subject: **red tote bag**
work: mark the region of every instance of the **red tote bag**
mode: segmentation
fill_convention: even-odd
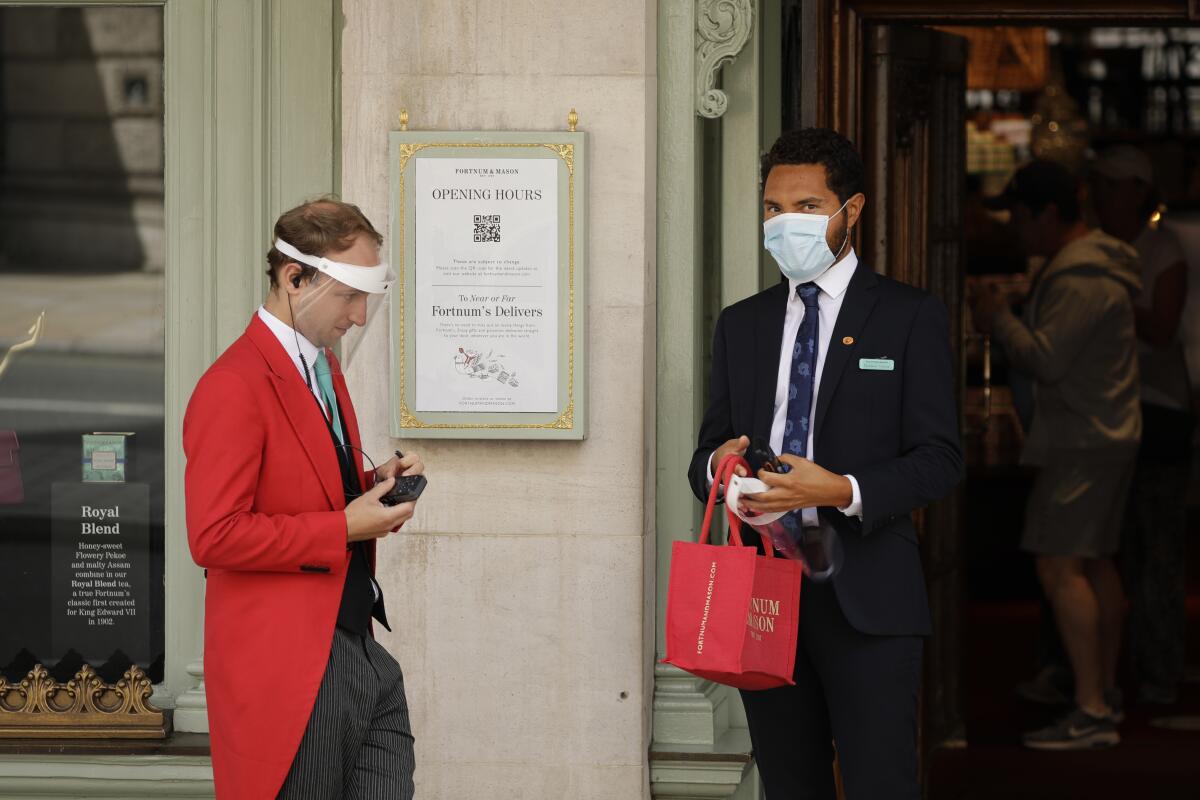
[[[666,657],[662,660],[705,679],[742,689],[758,690],[794,684],[793,675],[796,655],[802,570],[798,561],[775,557],[769,545],[763,557],[752,547],[743,545],[740,535],[741,520],[727,510],[730,527],[729,545],[724,546],[708,544],[718,488],[738,465],[748,466],[740,456],[728,456],[718,466],[708,500],[699,543],[677,540],[672,547],[666,619]]]

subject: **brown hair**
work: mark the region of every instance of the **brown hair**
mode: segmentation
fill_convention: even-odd
[[[272,245],[267,253],[268,273],[272,289],[277,287],[280,271],[287,263],[299,263],[275,249],[273,243],[275,239],[281,239],[306,254],[319,257],[351,247],[356,237],[364,233],[382,246],[383,238],[356,205],[343,202],[331,196],[324,196],[304,203],[284,213],[274,225]],[[313,267],[300,263],[302,279],[310,279],[317,273]]]

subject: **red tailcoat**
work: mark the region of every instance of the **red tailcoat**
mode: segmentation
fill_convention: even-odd
[[[283,784],[306,726],[327,663],[349,559],[344,494],[337,457],[322,412],[296,366],[273,333],[256,315],[246,330],[202,376],[190,400],[184,421],[183,440],[187,461],[185,482],[188,538],[194,562],[206,570],[204,678],[206,689],[216,795],[222,800],[274,798]],[[351,445],[361,447],[355,414],[337,361],[326,351]],[[374,541],[369,544],[369,562],[374,570]]]

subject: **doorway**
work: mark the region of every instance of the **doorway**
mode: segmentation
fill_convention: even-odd
[[[1016,290],[1028,287],[1027,263],[1012,251],[997,221],[979,213],[977,199],[1000,191],[1016,167],[1036,154],[1081,166],[1089,156],[1119,142],[1141,146],[1169,185],[1162,188],[1166,222],[1190,242],[1193,210],[1200,207],[1191,176],[1200,153],[1200,60],[1199,35],[1185,2],[1144,3],[1134,12],[1105,3],[1011,3],[1004,24],[982,3],[891,3],[844,0],[798,1],[784,4],[784,129],[809,125],[833,126],[858,143],[866,161],[872,205],[855,244],[866,261],[885,274],[926,288],[948,304],[956,345],[969,476],[958,494],[919,515],[936,634],[927,646],[921,735],[928,797],[1118,796],[1145,789],[1150,775],[1164,796],[1185,796],[1200,776],[1185,754],[1200,744],[1200,734],[1166,727],[1200,714],[1200,685],[1186,683],[1180,705],[1161,709],[1132,706],[1117,751],[1072,754],[1059,762],[1020,748],[1019,733],[1048,722],[1053,710],[1019,700],[1013,690],[1036,671],[1040,593],[1029,558],[1017,548],[1031,476],[1018,462],[1024,428],[1001,355],[985,363],[985,343],[973,335],[963,296],[971,285],[992,283]],[[1191,558],[1189,666],[1200,664],[1200,564]],[[1193,479],[1190,542],[1200,541],[1200,516]],[[1194,300],[1179,326],[1185,339],[1197,324]],[[1192,256],[1192,293],[1200,282],[1199,259]],[[981,64],[990,65],[992,75],[980,77]]]

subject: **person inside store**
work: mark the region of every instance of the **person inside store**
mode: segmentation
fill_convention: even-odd
[[[1090,169],[1091,198],[1101,229],[1136,248],[1141,262],[1142,293],[1134,300],[1143,424],[1143,429],[1121,547],[1122,571],[1129,600],[1129,653],[1139,703],[1170,704],[1177,701],[1185,667],[1186,591],[1185,571],[1186,499],[1194,423],[1189,377],[1179,328],[1187,295],[1187,265],[1182,243],[1163,219],[1151,161],[1143,151],[1127,144],[1104,151]]]
[[[216,795],[220,798],[412,798],[414,750],[400,666],[373,637],[373,621],[388,627],[383,594],[373,575],[376,544],[413,517],[415,502],[384,503],[398,476],[423,474],[423,461],[414,453],[391,458],[376,469],[364,469],[357,417],[337,360],[331,350],[351,328],[364,325],[392,277],[380,258],[381,236],[356,206],[326,198],[300,205],[279,217],[267,258],[270,290],[244,332],[201,377],[188,405],[183,428],[187,533],[193,560],[206,571],[204,670]]]
[[[1025,262],[1005,225],[984,205],[986,198],[983,180],[979,174],[968,174],[964,210],[964,240],[966,269],[968,275],[1007,275],[1020,274],[1025,271]]]
[[[1003,348],[1012,366],[1032,376],[1036,388],[1032,421],[1020,460],[1039,469],[1027,505],[1021,548],[1034,556],[1036,573],[1052,610],[1074,677],[1074,707],[1057,722],[1024,735],[1023,743],[1031,748],[1061,750],[1110,746],[1119,742],[1120,699],[1115,684],[1124,615],[1124,592],[1114,563],[1141,430],[1133,296],[1141,287],[1137,252],[1130,245],[1085,224],[1081,211],[1080,181],[1064,165],[1038,159],[1018,170],[1003,192],[990,202],[991,207],[1008,211],[1014,236],[1026,257],[1046,259],[1034,277],[1021,319],[1011,312],[1008,299],[995,290],[972,297],[974,324]]]
[[[923,642],[931,626],[917,537],[910,513],[949,493],[964,473],[947,317],[943,304],[923,291],[882,276],[857,257],[850,238],[866,203],[863,162],[851,142],[832,130],[811,128],[784,133],[762,159],[764,242],[783,274],[779,283],[722,311],[715,325],[709,399],[688,475],[694,493],[704,501],[716,466],[728,454],[744,454],[752,438],[762,437],[790,470],[784,474],[759,471],[769,490],[742,499],[748,511],[788,511],[792,528],[831,525],[843,547],[842,568],[826,581],[803,580],[794,686],[742,693],[756,762],[769,800],[837,797],[832,766],[835,748],[846,795],[851,800],[918,798],[917,721]],[[752,531],[746,539],[763,547]]]

